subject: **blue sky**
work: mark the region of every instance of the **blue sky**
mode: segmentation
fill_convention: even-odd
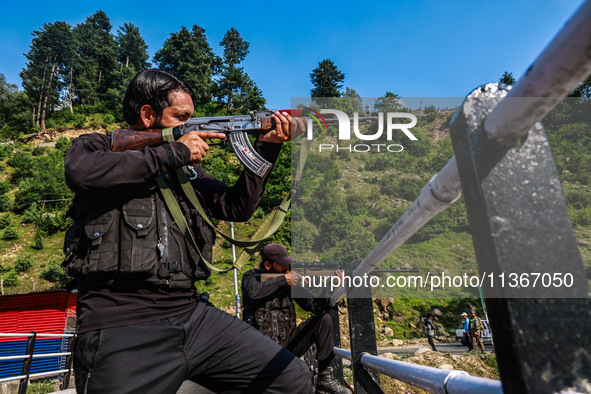
[[[497,81],[504,71],[510,71],[518,79],[581,4],[583,0],[441,1],[398,1],[376,0],[370,3],[317,1],[280,2],[190,1],[171,3],[149,0],[134,2],[117,1],[83,2],[67,0],[55,3],[34,0],[26,2],[4,1],[0,9],[0,71],[10,83],[20,84],[19,73],[24,66],[33,31],[38,29],[46,22],[64,21],[74,26],[98,10],[103,10],[110,18],[114,33],[126,22],[136,25],[149,46],[150,57],[158,50],[171,33],[196,24],[204,28],[213,51],[221,55],[219,43],[228,29],[234,26],[250,44],[250,52],[243,64],[245,69],[261,89],[271,109],[289,108],[292,97],[309,97],[311,86],[309,75],[322,59],[331,59],[345,75],[345,86],[353,88],[363,97],[378,97],[391,90],[403,97],[463,97],[480,84]]]

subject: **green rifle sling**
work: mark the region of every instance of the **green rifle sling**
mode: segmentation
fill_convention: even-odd
[[[253,238],[259,237],[264,233],[269,233],[269,229],[275,220],[276,215],[282,215],[281,219],[282,221],[290,207],[292,197],[296,194],[299,182],[301,178],[310,148],[311,140],[305,139],[302,141],[298,163],[292,184],[292,189],[288,191],[280,205],[274,208],[271,215],[267,216],[253,236]],[[262,241],[261,239],[256,245],[244,248],[234,263],[234,267],[241,271],[250,258]],[[271,232],[267,237],[273,234]],[[273,233],[277,230],[275,229]]]
[[[232,237],[225,234],[216,228],[205,212],[188,178],[181,167],[176,172],[180,184],[184,193],[193,206],[208,225],[229,242],[239,247],[248,248],[244,250],[240,256],[246,255],[246,258],[242,258],[241,264],[236,264],[240,261],[238,259],[231,268],[223,270],[215,267],[202,256],[194,238],[174,195],[163,177],[157,177],[157,182],[166,203],[173,218],[183,233],[185,237],[198,252],[205,265],[212,270],[218,272],[225,272],[229,271],[235,267],[241,269],[248,258],[254,251],[259,244],[274,234],[280,227],[291,204],[292,190],[288,192],[279,206],[274,208],[272,213],[266,218],[251,240],[237,240]],[[303,164],[301,158],[304,157],[304,164],[309,148],[309,143],[308,141],[305,155],[300,154],[300,161],[296,175],[296,180],[293,185],[296,187],[303,169]],[[167,128],[162,131],[163,138],[170,142],[174,142],[174,138],[172,135],[172,128]],[[262,237],[259,234],[264,233]]]

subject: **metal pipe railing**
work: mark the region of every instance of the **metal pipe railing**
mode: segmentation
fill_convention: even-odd
[[[0,361],[15,360],[22,359],[37,358],[52,357],[67,356],[73,354],[70,352],[62,352],[60,353],[54,353],[36,354],[30,355],[8,356],[2,356],[0,357]]]
[[[360,359],[361,363],[364,367],[377,371],[395,379],[399,380],[432,393],[451,394],[466,394],[470,393],[489,394],[503,394],[502,384],[500,381],[478,377],[471,376],[464,371],[454,370],[445,370],[431,367],[423,366],[401,361],[393,360],[367,354],[363,354]],[[351,361],[351,352],[347,350],[338,348],[332,349],[336,355]]]
[[[53,376],[70,372],[70,370],[68,369],[62,369],[58,370],[50,371],[40,373],[32,374],[28,375],[29,379],[35,379],[43,377]],[[27,375],[19,375],[21,376],[17,376],[5,378],[0,379],[0,383],[23,379],[27,377]]]
[[[587,0],[578,10],[564,28],[552,41],[525,74],[485,119],[485,129],[490,137],[505,145],[516,143],[531,128],[561,102],[564,97],[582,80],[591,72],[591,22],[591,0]],[[353,276],[367,274],[373,270],[424,225],[438,213],[446,209],[460,197],[461,185],[455,156],[453,156],[440,172],[423,188],[419,196],[362,261],[353,272]],[[345,293],[345,288],[340,288],[331,296],[331,304],[335,304]]]
[[[0,383],[11,381],[20,380],[19,392],[25,392],[29,380],[34,379],[64,374],[64,379],[68,379],[71,372],[71,362],[66,361],[66,368],[57,370],[40,372],[33,374],[29,374],[32,359],[37,359],[51,357],[69,357],[74,353],[70,351],[69,345],[67,351],[61,352],[46,353],[34,354],[35,341],[41,338],[73,338],[76,334],[50,334],[30,332],[31,333],[0,333],[0,338],[27,338],[27,347],[26,354],[21,355],[5,356],[0,357],[0,361],[23,360],[23,370],[21,375],[8,377],[0,379]],[[69,387],[69,382],[66,382],[65,388]],[[72,341],[69,342],[71,346]]]
[[[30,333],[0,333],[0,337],[31,337],[35,335],[36,334]],[[73,334],[38,334],[36,335],[37,339],[42,338],[54,337],[55,338],[63,337],[64,338],[68,337],[72,337],[75,335]]]

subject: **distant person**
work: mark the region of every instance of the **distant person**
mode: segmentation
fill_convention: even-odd
[[[469,325],[470,329],[470,334],[472,346],[472,350],[478,346],[481,350],[482,354],[486,353],[485,352],[485,348],[483,343],[484,327],[482,322],[476,315],[476,311],[472,310],[471,312],[471,316]]]
[[[437,350],[434,343],[434,337],[436,330],[436,326],[433,321],[432,319],[432,315],[428,312],[424,320],[424,327],[428,337],[428,342],[430,345],[433,351],[437,352]]]
[[[468,347],[469,351],[473,351],[473,346],[472,341],[470,335],[469,321],[467,313],[464,312],[460,315],[463,317],[464,333],[464,339],[462,342],[464,345]]]
[[[290,286],[297,285],[303,278],[297,272],[289,271],[293,259],[282,245],[275,243],[264,246],[262,253],[262,260],[258,269],[249,270],[243,275],[242,286],[244,313],[244,320],[299,357],[303,355],[313,343],[317,346],[318,373],[316,393],[345,394],[352,392],[346,388],[334,377],[331,363],[335,356],[333,352],[334,345],[333,322],[331,315],[327,312],[329,308],[328,300],[323,298],[303,298],[292,299]],[[302,309],[312,312],[312,316],[300,325],[296,326],[296,315],[294,299]],[[272,273],[280,275],[261,281],[261,274]]]

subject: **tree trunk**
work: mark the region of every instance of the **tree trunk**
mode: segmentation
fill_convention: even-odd
[[[37,111],[36,113],[35,124],[38,125],[40,124],[40,119],[41,109],[43,98],[44,88],[46,76],[47,67],[49,62],[49,59],[47,55],[43,71],[43,76],[41,85],[39,91],[39,98]]]
[[[41,128],[41,132],[44,132],[46,129],[45,124],[47,101],[51,87],[51,85],[56,66],[55,57],[53,63],[51,72],[46,91],[46,93],[44,96],[44,100],[42,108],[41,117],[40,115]]]
[[[68,97],[70,112],[73,113],[73,67],[71,67],[70,71],[69,84],[69,88]]]
[[[225,115],[229,116],[232,115],[233,110],[232,101],[232,97],[230,93],[227,98],[227,102],[226,109],[227,114]]]
[[[128,68],[129,62],[129,56],[127,56],[126,59],[126,63],[125,68]]]

